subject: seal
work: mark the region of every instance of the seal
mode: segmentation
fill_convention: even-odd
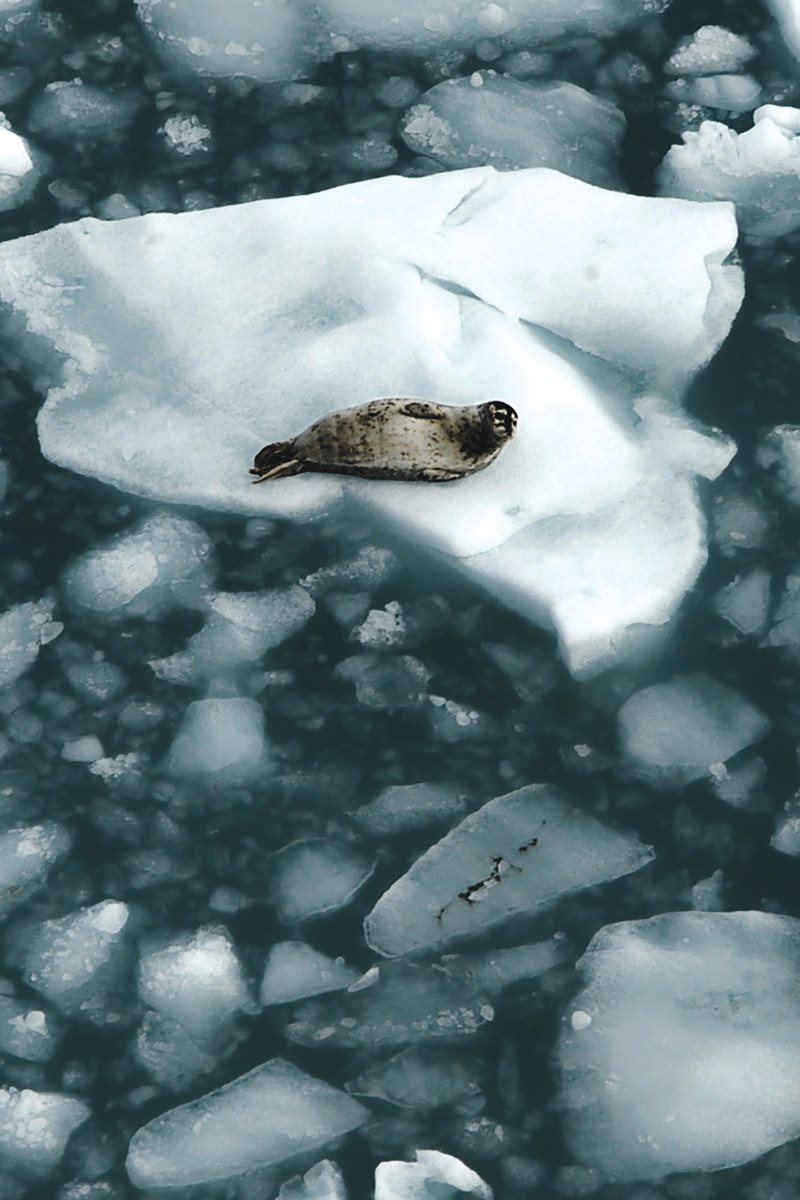
[[[455,406],[412,399],[388,398],[340,410],[322,418],[294,438],[268,444],[257,453],[250,473],[256,476],[255,483],[311,472],[334,473],[373,479],[440,482],[462,478],[488,467],[515,433],[518,417],[514,409],[505,402],[494,400],[471,406]]]

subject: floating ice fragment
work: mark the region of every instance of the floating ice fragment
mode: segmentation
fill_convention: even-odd
[[[272,894],[279,920],[285,924],[292,924],[337,911],[348,904],[373,873],[376,863],[374,857],[358,845],[324,838],[309,838],[289,844],[272,857]]]
[[[65,572],[63,582],[68,599],[78,608],[89,610],[101,619],[113,621],[142,616],[153,619],[180,605],[198,606],[208,586],[212,545],[204,531],[194,523],[167,513],[156,513],[133,530],[124,532],[108,544],[91,551],[74,561]]]
[[[420,660],[409,655],[397,656],[367,652],[349,657],[335,667],[335,676],[354,683],[358,702],[372,708],[393,710],[403,708],[417,708],[423,703],[425,689],[430,678],[430,672]]]
[[[776,823],[775,830],[770,841],[772,848],[781,853],[795,857],[800,857],[800,800],[796,797],[786,803]]]
[[[366,1110],[349,1096],[280,1059],[273,1059],[205,1096],[160,1115],[136,1132],[131,1142],[126,1166],[133,1185],[142,1188],[184,1187],[225,1180],[317,1150],[361,1125],[367,1118]]]
[[[56,1051],[61,1034],[59,1023],[39,1007],[30,1002],[0,994],[0,1053],[37,1063],[48,1061]]]
[[[675,1172],[713,1171],[745,1162],[800,1134],[800,1112],[795,1101],[800,1087],[800,1020],[795,999],[800,981],[800,920],[757,912],[717,913],[669,913],[646,920],[606,926],[595,936],[579,964],[585,988],[569,1005],[567,1017],[579,1009],[592,1016],[591,1024],[577,1031],[566,1021],[559,1044],[567,1142],[580,1161],[614,1180],[656,1179]]]
[[[374,837],[382,837],[451,822],[465,813],[466,799],[462,790],[454,784],[417,783],[413,784],[391,786],[384,789],[375,800],[350,814],[360,827]]]
[[[778,492],[793,507],[800,507],[800,425],[783,424],[774,427],[764,436],[757,450],[757,463],[765,470],[769,472]],[[800,173],[800,156],[798,162],[798,170]]]
[[[130,126],[143,101],[134,88],[115,91],[84,83],[80,78],[70,81],[59,81],[48,83],[43,90],[32,102],[30,112],[30,128],[55,140],[73,143],[75,139],[113,138]]]
[[[770,600],[771,577],[767,571],[762,568],[756,568],[745,575],[739,576],[719,592],[714,599],[714,606],[721,616],[744,636],[754,635],[762,631],[768,619]]]
[[[493,1192],[480,1177],[457,1158],[434,1150],[417,1150],[415,1163],[396,1161],[380,1163],[375,1172],[375,1200],[425,1200],[434,1195],[444,1200],[455,1200],[462,1196],[473,1197],[477,1200],[492,1200]]]
[[[268,954],[260,989],[260,1000],[263,1007],[281,1004],[347,988],[359,978],[359,973],[348,965],[340,958],[334,960],[305,943],[296,941],[273,944]]]
[[[356,1096],[374,1097],[404,1108],[429,1109],[452,1103],[480,1093],[480,1081],[486,1069],[484,1062],[471,1053],[467,1055],[455,1049],[427,1046],[410,1046],[385,1062],[371,1068],[347,1085],[347,1091]]]
[[[5,1087],[0,1089],[0,1159],[8,1170],[35,1179],[46,1178],[55,1171],[62,1159],[70,1136],[90,1115],[90,1110],[83,1101],[62,1095]]]
[[[695,200],[730,200],[735,202],[738,223],[743,232],[761,238],[777,238],[800,228],[800,109],[768,105],[755,110],[753,128],[740,134],[719,122],[703,121],[698,130],[682,133],[683,144],[671,147],[661,165],[658,176],[659,194]]]
[[[666,94],[672,99],[686,105],[696,105],[708,108],[721,109],[734,114],[755,110],[761,95],[761,86],[755,78],[749,75],[731,74],[718,74],[675,80],[667,85]]]
[[[190,704],[169,752],[167,766],[169,773],[180,778],[204,778],[211,782],[249,779],[261,773],[266,768],[266,753],[262,709],[255,700],[244,698],[222,698],[196,701]]]
[[[764,736],[769,728],[769,720],[735,690],[703,673],[679,676],[636,692],[618,711],[618,729],[623,752],[636,773],[658,784],[666,785],[686,783],[708,776],[712,764],[723,763]]]
[[[0,689],[16,682],[36,660],[43,641],[43,633],[52,618],[53,606],[52,601],[44,599],[37,602],[22,603],[11,608],[0,616]]]
[[[429,156],[449,169],[488,165],[504,170],[546,166],[600,186],[616,186],[620,143],[625,130],[625,118],[615,106],[569,83],[530,84],[488,73],[477,73],[478,89],[474,87],[474,79],[447,79],[424,93],[406,115],[400,132],[412,152]]]
[[[217,1068],[224,1047],[194,1038],[179,1022],[154,1011],[147,1011],[137,1033],[135,1055],[138,1062],[160,1086],[175,1091],[185,1091]]]
[[[296,1177],[288,1181],[281,1187],[276,1200],[349,1200],[343,1177],[337,1165],[329,1160],[323,1160],[307,1171],[302,1178]]]
[[[800,59],[800,0],[766,0],[768,7],[779,24],[782,36],[788,48],[796,58]]]
[[[628,412],[631,384],[597,365],[597,357],[632,369],[675,390],[707,362],[725,336],[742,296],[741,270],[726,262],[737,235],[730,207],[623,195],[545,169],[500,173],[482,167],[417,179],[390,177],[304,196],[171,216],[164,213],[121,222],[82,221],[0,246],[0,300],[34,334],[23,346],[61,377],[38,418],[42,451],[60,463],[141,494],[242,512],[309,517],[351,496],[365,513],[439,554],[521,613],[556,630],[571,670],[586,676],[639,649],[642,630],[668,623],[706,558],[704,523],[693,485],[697,447],[690,468],[657,457],[658,440]],[[493,468],[431,491],[431,486],[311,475],[250,487],[246,469],[264,441],[290,436],[328,411],[382,395],[420,395],[459,405],[501,395],[520,411],[520,431]],[[341,576],[324,570],[305,582],[311,592],[341,589]],[[707,475],[720,468],[719,440],[714,438],[701,465]],[[144,577],[131,594],[148,588],[144,548],[138,568]],[[106,320],[109,303],[124,315],[118,323]],[[106,587],[126,578],[121,565]],[[595,357],[575,355],[569,341]]]
[[[611,880],[639,869],[653,857],[652,848],[642,845],[634,835],[616,832],[571,805],[557,790],[545,785],[530,785],[487,802],[425,853],[380,899],[363,924],[371,948],[388,957],[439,949],[454,940],[481,937],[514,914],[529,913],[571,891]]]
[[[441,962],[451,977],[464,981],[471,990],[483,992],[492,998],[509,986],[524,980],[528,982],[563,962],[567,955],[566,946],[552,939],[548,942],[534,943],[471,954],[446,955]]]
[[[664,73],[671,76],[682,76],[713,75],[719,73],[736,72],[755,56],[756,50],[746,37],[721,26],[707,25],[698,29],[691,35],[682,39],[664,66]]]
[[[0,833],[0,916],[25,903],[31,896],[45,885],[52,867],[67,854],[72,845],[72,835],[61,825],[54,822],[44,822],[38,825],[14,828]]]
[[[223,928],[203,928],[193,934],[182,937],[161,948],[148,950],[141,955],[139,969],[139,993],[143,1002],[163,1015],[177,1021],[192,1035],[199,1038],[211,1039],[227,1030],[235,1016],[248,1008],[251,1002],[241,965],[229,934]]]
[[[93,735],[87,735],[64,743],[61,754],[62,758],[70,762],[91,763],[103,757],[103,747],[99,739]]]
[[[174,150],[180,155],[186,156],[198,153],[209,152],[210,148],[211,131],[205,126],[195,114],[183,115],[176,114],[168,118],[161,130],[169,147]]]
[[[35,169],[35,165],[28,142],[13,131],[5,122],[4,116],[0,112],[0,213],[17,207],[29,198],[39,179],[41,173]]]

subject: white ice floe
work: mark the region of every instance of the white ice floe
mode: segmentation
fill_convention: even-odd
[[[737,231],[730,206],[631,196],[599,189],[546,169],[502,173],[482,167],[420,179],[389,177],[314,194],[179,215],[155,215],[118,222],[81,221],[0,246],[0,299],[33,332],[37,356],[64,370],[38,418],[40,441],[46,457],[136,493],[228,510],[309,518],[351,496],[364,512],[431,548],[524,615],[557,630],[570,669],[586,676],[637,650],[646,629],[668,623],[706,559],[704,524],[694,487],[694,474],[714,475],[734,452],[732,442],[696,435],[688,459],[662,456],[647,417],[632,415],[630,401],[640,389],[597,361],[602,358],[673,391],[709,360],[725,336],[742,297],[742,271],[727,262]],[[520,411],[519,433],[491,468],[470,478],[445,485],[365,481],[314,475],[251,486],[246,471],[263,443],[290,436],[326,412],[383,395],[413,395],[461,405],[500,395]]]
[[[562,1104],[568,1143],[579,1160],[615,1180],[658,1178],[676,1172],[713,1171],[742,1163],[800,1135],[800,1020],[796,1000],[800,979],[800,920],[758,912],[715,913],[683,912],[605,927],[594,937],[579,965],[585,987],[568,1006],[561,1037]],[[578,1009],[592,1018],[578,1025],[568,1018]]]
[[[40,647],[47,641],[46,631],[52,619],[53,603],[49,599],[19,604],[11,608],[0,616],[0,689],[16,682],[37,659]]]
[[[779,24],[781,33],[788,48],[796,58],[800,59],[800,0],[766,0],[767,6]]]
[[[361,1125],[367,1118],[367,1111],[349,1096],[280,1059],[273,1059],[205,1096],[162,1114],[137,1131],[130,1143],[127,1167],[133,1185],[140,1188],[185,1187],[225,1180],[317,1150]]]
[[[70,1135],[91,1116],[89,1107],[82,1100],[62,1095],[4,1086],[0,1091],[0,1160],[7,1170],[37,1179],[47,1177],[57,1168],[64,1154]]]
[[[765,105],[755,110],[753,127],[740,134],[720,122],[704,121],[696,132],[688,131],[682,135],[683,143],[670,148],[659,169],[658,186],[661,195],[708,201],[729,200],[735,203],[738,223],[743,232],[760,238],[775,238],[792,232],[800,227],[800,109],[773,105]]]
[[[427,851],[381,898],[365,920],[365,933],[371,948],[388,957],[438,949],[454,940],[480,937],[514,915],[531,912],[571,891],[608,881],[637,870],[653,857],[653,851],[630,833],[618,833],[573,806],[560,793],[546,785],[530,785],[488,802]]]
[[[129,990],[127,974],[131,964],[131,953],[128,942],[127,927],[130,914],[126,904],[115,900],[107,900],[56,919],[44,921],[27,931],[22,952],[24,981],[48,1000],[65,1015],[95,1024],[113,1026],[121,1019],[117,1003],[121,989]]]
[[[306,1172],[302,1177],[296,1177],[286,1182],[278,1193],[277,1200],[349,1200],[343,1177],[337,1165],[329,1160],[323,1160]]]
[[[493,1193],[489,1187],[476,1173],[455,1157],[435,1150],[417,1150],[415,1162],[392,1161],[380,1163],[375,1172],[375,1200],[423,1200],[434,1195],[442,1200],[455,1200],[459,1197],[472,1197],[476,1200],[492,1200]]]
[[[174,777],[222,782],[253,778],[266,768],[267,760],[263,713],[258,702],[247,698],[213,698],[193,702],[189,705],[168,753],[167,769]]]
[[[674,677],[638,691],[625,702],[618,713],[618,728],[622,750],[633,771],[657,784],[668,785],[686,783],[709,776],[713,767],[720,765],[763,737],[769,729],[769,720],[736,690],[703,673]]]
[[[64,573],[63,586],[69,601],[78,609],[88,610],[101,619],[113,621],[142,616],[153,619],[178,606],[199,607],[208,590],[211,562],[211,542],[203,530],[195,523],[168,513],[157,513],[138,525],[73,561]]]
[[[0,916],[25,903],[31,895],[43,888],[54,865],[66,856],[72,845],[72,836],[66,828],[54,822],[44,822],[38,825],[13,828],[0,833]]]
[[[276,907],[279,920],[286,924],[292,924],[337,911],[349,903],[372,874],[376,864],[374,856],[358,845],[326,838],[310,838],[291,843],[274,855],[271,861],[272,875],[272,897]]]
[[[625,117],[615,106],[570,83],[529,84],[488,71],[466,78],[444,80],[423,94],[403,118],[401,133],[409,148],[451,169],[489,164],[501,170],[546,166],[603,187],[618,184],[618,163],[620,144],[625,131]]]
[[[359,978],[359,972],[347,965],[341,958],[333,959],[303,942],[288,941],[274,944],[268,953],[260,990],[260,1002],[264,1007],[289,1002],[347,988]]]
[[[670,76],[704,76],[738,71],[755,56],[756,50],[746,37],[721,26],[707,25],[698,29],[691,35],[682,39],[665,64],[664,73]]]
[[[139,967],[139,993],[143,1002],[163,1015],[180,1023],[189,1033],[198,1038],[211,1039],[228,1029],[233,1018],[250,1006],[251,1000],[242,967],[229,934],[223,928],[204,928],[161,947],[148,950],[141,955]]]
[[[296,78],[312,72],[319,61],[339,52],[361,48],[424,56],[470,48],[491,38],[504,48],[582,35],[606,37],[665,8],[669,0],[601,0],[588,6],[583,0],[504,0],[500,3],[472,0],[444,4],[439,0],[295,0],[290,5],[277,0],[230,0],[222,10],[216,0],[136,0],[140,18],[164,53],[187,68],[206,74],[225,76],[243,75],[269,81]]]
[[[29,143],[15,132],[11,128],[5,121],[4,115],[0,112],[0,213],[17,207],[29,198],[39,179],[41,173],[36,168]]]

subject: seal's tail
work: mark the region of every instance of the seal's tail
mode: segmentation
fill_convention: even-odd
[[[294,457],[294,439],[268,444],[259,451],[254,460],[254,467],[249,472],[257,477],[253,482],[259,483],[271,479],[286,477],[302,473],[305,469],[304,464]]]

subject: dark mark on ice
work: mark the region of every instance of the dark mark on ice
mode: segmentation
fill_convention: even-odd
[[[491,889],[501,883],[504,877],[502,868],[506,868],[506,874],[511,870],[519,873],[523,870],[501,855],[496,855],[491,857],[492,868],[488,875],[457,894],[457,898],[472,906],[484,899]],[[523,854],[538,846],[538,837],[534,837],[529,841],[518,846],[517,852]],[[456,900],[450,900],[438,911],[437,920],[441,921],[445,912]]]

